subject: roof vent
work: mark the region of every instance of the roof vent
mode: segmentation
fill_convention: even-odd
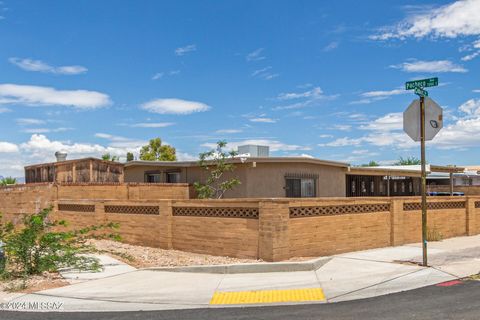
[[[269,146],[251,145],[243,145],[238,147],[238,154],[242,155],[246,155],[247,154],[251,157],[269,157]]]
[[[63,151],[57,151],[55,154],[55,155],[57,162],[66,161],[67,156],[67,152]]]

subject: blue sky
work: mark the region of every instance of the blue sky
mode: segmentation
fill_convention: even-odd
[[[444,108],[445,127],[435,139],[428,143],[428,161],[437,164],[479,164],[480,122],[480,0],[422,2],[421,7],[414,1],[43,1],[1,0],[0,8],[0,175],[23,176],[23,165],[54,160],[53,152],[64,148],[71,158],[100,155],[106,152],[122,156],[128,151],[138,154],[138,148],[151,138],[158,137],[177,148],[179,159],[192,159],[221,139],[227,140],[232,147],[246,143],[270,144],[272,154],[280,156],[310,156],[359,164],[374,160],[388,164],[402,156],[418,156],[418,146],[403,133],[401,114],[416,96],[404,90],[404,81],[438,75],[441,86],[429,90],[430,96]]]

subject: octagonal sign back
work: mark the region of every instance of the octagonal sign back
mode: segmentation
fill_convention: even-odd
[[[425,98],[425,140],[427,141],[432,140],[443,127],[443,110],[436,102],[429,98]],[[415,141],[420,141],[421,136],[420,131],[420,100],[416,98],[409,106],[403,114],[403,127],[405,132]]]

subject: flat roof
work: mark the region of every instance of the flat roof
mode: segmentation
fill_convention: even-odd
[[[250,163],[254,162],[261,163],[306,163],[330,166],[346,168],[350,167],[348,163],[333,161],[319,159],[315,158],[301,157],[236,157],[232,159],[228,159],[228,162],[233,163]],[[192,167],[199,166],[198,161],[150,161],[136,160],[125,163],[125,167],[138,166],[159,166],[182,167]]]
[[[73,159],[64,161],[60,161],[45,163],[29,165],[24,167],[24,169],[32,169],[32,168],[48,166],[55,165],[61,165],[71,163],[86,161],[90,161],[101,162],[110,164],[114,164],[124,166],[124,164],[119,162],[111,161],[109,161],[97,158],[91,157],[86,157],[88,158]]]

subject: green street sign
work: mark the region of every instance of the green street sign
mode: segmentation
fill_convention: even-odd
[[[405,83],[405,86],[406,90],[413,90],[416,88],[423,88],[427,87],[438,86],[438,77],[436,77],[434,78],[425,79],[419,80],[409,81]]]
[[[428,97],[428,93],[427,91],[422,89],[418,87],[416,89],[415,87],[414,93],[421,97]]]

